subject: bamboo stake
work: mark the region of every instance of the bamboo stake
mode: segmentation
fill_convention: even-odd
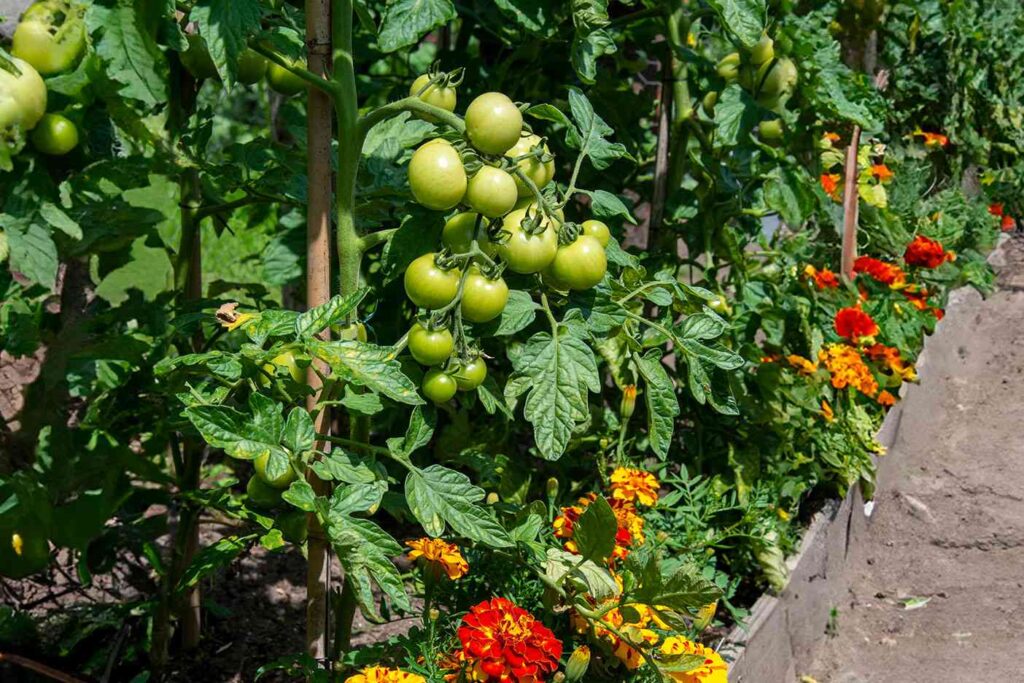
[[[853,269],[857,254],[857,237],[859,213],[858,178],[858,165],[857,158],[860,141],[861,131],[860,126],[855,126],[847,152],[844,172],[845,176],[844,181],[843,214],[844,218],[842,242],[841,272],[846,277],[852,279],[854,275]]]

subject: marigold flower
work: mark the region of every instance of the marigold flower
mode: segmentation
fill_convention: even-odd
[[[888,407],[895,405],[896,401],[896,397],[891,393],[887,390],[883,390],[877,397],[877,401],[880,405]]]
[[[358,673],[346,679],[344,683],[426,683],[426,679],[419,675],[398,670],[377,666],[371,666],[364,669]]]
[[[829,141],[831,143],[836,143],[841,140],[841,136],[834,132],[826,132],[823,136],[825,140]]]
[[[665,639],[660,649],[661,653],[665,655],[681,655],[685,654],[705,656],[705,660],[702,665],[692,670],[684,672],[669,672],[668,676],[678,683],[728,683],[728,666],[717,652],[712,649],[679,636],[672,636]]]
[[[915,381],[917,378],[915,368],[902,359],[899,349],[882,344],[876,343],[866,348],[864,352],[869,358],[875,361],[881,362],[887,371],[899,376],[906,381]]]
[[[636,502],[649,507],[656,504],[658,497],[658,491],[660,484],[654,475],[640,469],[632,468],[618,467],[613,472],[610,478],[611,484],[611,495],[613,499],[629,502]]]
[[[925,147],[932,149],[941,149],[950,143],[947,136],[943,134],[923,131],[920,129],[916,129],[915,135],[922,137]]]
[[[907,247],[904,254],[904,259],[908,265],[931,269],[936,268],[946,261],[955,259],[952,253],[946,251],[941,243],[919,234]]]
[[[440,539],[433,539],[424,537],[416,540],[407,541],[406,545],[412,549],[409,553],[409,558],[414,561],[422,559],[427,566],[428,570],[438,573],[442,571],[453,581],[459,579],[468,572],[469,567],[458,546]]]
[[[894,288],[899,288],[904,284],[906,275],[899,266],[885,262],[875,258],[866,256],[862,256],[855,259],[853,271],[857,274],[864,273],[879,282]]]
[[[1005,232],[1011,231],[1016,228],[1016,219],[1013,217],[1008,215],[1004,215],[1001,220],[1001,230]]]
[[[917,309],[923,311],[928,309],[928,304],[927,300],[929,295],[927,289],[909,288],[902,292],[904,296],[911,305]]]
[[[639,616],[633,621],[627,623],[618,607],[614,608],[602,616],[598,622],[593,624],[593,633],[595,637],[609,644],[612,653],[628,670],[635,670],[643,664],[643,656],[638,646],[642,644],[655,645],[660,637],[651,627],[670,631],[670,626],[659,616],[656,610],[646,605],[630,604],[631,609]],[[591,623],[574,612],[570,619],[572,625],[578,633],[583,634],[591,631]],[[611,630],[612,629],[625,636],[625,640]],[[616,582],[621,585],[621,580],[616,576]]]
[[[456,634],[462,646],[457,658],[465,664],[470,680],[488,683],[542,683],[557,670],[564,646],[550,630],[528,612],[505,598],[496,598],[474,605],[463,618]]]
[[[634,413],[637,394],[637,387],[634,383],[623,386],[622,395],[620,402],[620,416],[625,419],[629,419]]]
[[[1004,215],[1004,207],[1003,203],[993,203],[988,206],[988,210],[991,215],[995,216],[1000,217]]]
[[[875,164],[870,167],[870,175],[883,184],[892,180],[894,175],[890,169],[884,164]]]
[[[839,199],[839,184],[841,180],[840,174],[822,174],[820,177],[820,183],[826,194],[835,199]]]
[[[834,330],[842,337],[855,341],[861,338],[875,336],[879,330],[878,326],[871,316],[862,310],[859,305],[840,309],[837,313],[834,320]]]
[[[878,391],[878,385],[868,366],[864,363],[863,359],[856,349],[846,344],[830,344],[819,353],[819,360],[824,364],[831,374],[831,383],[833,387],[840,389],[852,387],[869,396],[874,397]]]
[[[812,375],[818,370],[819,364],[799,355],[793,354],[787,356],[787,360],[790,365],[804,375]]]
[[[828,401],[823,399],[821,402],[821,409],[822,417],[828,422],[834,421],[834,412],[831,406]]]
[[[819,270],[811,265],[807,265],[804,270],[805,276],[814,282],[815,286],[820,290],[839,288],[839,282],[838,278],[834,272],[827,268]]]

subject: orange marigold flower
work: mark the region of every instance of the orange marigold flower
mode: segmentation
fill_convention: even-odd
[[[558,668],[563,646],[551,631],[532,615],[505,598],[496,597],[473,606],[463,620],[456,634],[462,646],[459,657],[465,664],[472,680],[487,683],[544,683]]]
[[[896,397],[891,393],[887,390],[883,390],[877,397],[877,401],[880,405],[888,407],[895,405],[896,401]]]
[[[378,666],[370,666],[362,670],[358,673],[346,679],[344,683],[426,683],[426,680],[420,675]]]
[[[439,577],[441,570],[453,581],[459,579],[468,572],[469,567],[458,546],[440,539],[433,539],[424,537],[416,540],[407,541],[406,545],[412,549],[409,553],[409,557],[412,561],[423,559],[428,571],[436,573]]]
[[[790,365],[804,375],[812,375],[818,370],[819,364],[799,355],[793,354],[787,356],[787,360]]]
[[[668,676],[678,683],[728,683],[728,666],[717,652],[712,649],[679,636],[672,636],[665,639],[660,648],[661,653],[665,655],[702,655],[705,659],[701,666],[686,672],[669,672]]]
[[[904,254],[904,259],[908,265],[931,269],[936,268],[946,261],[956,258],[950,253],[946,251],[941,243],[919,234],[907,247]]]
[[[828,422],[832,422],[834,419],[834,413],[833,409],[827,400],[823,399],[821,403],[821,409],[822,417]]]
[[[1004,215],[1004,207],[1003,203],[991,203],[988,208],[989,213],[994,216],[1001,217]]]
[[[936,319],[936,320],[941,321],[944,317],[944,310],[940,308],[934,307],[931,310],[932,313]]]
[[[941,149],[950,143],[947,136],[942,134],[922,131],[918,130],[917,134],[922,137],[925,147],[933,149]]]
[[[822,174],[820,177],[820,183],[826,194],[827,194],[834,199],[838,199],[839,184],[841,180],[840,174]]]
[[[855,341],[861,338],[875,336],[879,330],[878,326],[871,316],[862,310],[859,305],[840,309],[835,316],[834,323],[835,331],[842,337]]]
[[[853,271],[858,274],[864,273],[879,282],[891,286],[889,287],[897,288],[903,285],[905,281],[905,274],[899,266],[885,262],[875,258],[866,256],[862,256],[855,259]]]
[[[878,385],[868,366],[864,363],[863,359],[856,349],[845,344],[830,344],[820,352],[819,357],[831,374],[831,382],[833,387],[840,389],[852,387],[869,396],[874,397],[878,391]]]
[[[1016,219],[1013,217],[1008,215],[1004,215],[1001,220],[1001,227],[1002,231],[1006,232],[1014,230],[1016,227]]]
[[[819,270],[811,265],[807,265],[804,270],[805,276],[812,280],[817,288],[820,290],[837,288],[840,284],[838,278],[834,272],[827,268]]]
[[[919,310],[923,311],[928,309],[928,303],[927,301],[929,294],[926,289],[908,289],[902,292],[904,296],[912,306]]]
[[[613,499],[639,503],[649,507],[655,505],[658,499],[658,491],[660,484],[654,475],[643,470],[632,468],[618,467],[611,473],[610,484],[611,495]]]
[[[831,143],[835,143],[840,141],[842,137],[838,134],[833,132],[826,132],[824,135],[824,139],[828,140]]]
[[[870,172],[873,177],[880,182],[885,183],[889,182],[894,176],[891,170],[884,164],[876,164],[871,166]]]

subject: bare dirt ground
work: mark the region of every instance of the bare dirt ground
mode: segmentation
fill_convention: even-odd
[[[869,542],[851,550],[845,581],[849,587],[848,597],[838,606],[833,635],[823,646],[811,671],[802,672],[823,683],[972,683],[979,681],[1014,683],[1024,681],[1024,641],[1020,626],[1024,611],[1024,266],[1024,240],[1018,238],[1006,245],[1000,263],[1000,290],[984,302],[974,292],[957,294],[967,299],[944,320],[939,336],[929,342],[924,383],[906,406],[897,442],[889,454],[888,475],[880,479]]]

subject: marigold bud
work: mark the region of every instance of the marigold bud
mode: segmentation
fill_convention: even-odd
[[[549,499],[553,500],[558,497],[559,487],[559,480],[555,477],[549,477],[546,483],[546,494]]]
[[[623,392],[620,404],[620,414],[623,419],[629,419],[634,413],[637,394],[637,389],[636,385],[630,384],[623,387]]]
[[[435,608],[431,608],[428,614],[430,620],[435,622],[439,619],[440,615],[439,610]]]
[[[22,537],[17,533],[13,533],[11,537],[11,546],[17,556],[22,556],[23,547],[24,543]]]
[[[588,669],[591,657],[591,652],[589,646],[583,645],[575,650],[569,658],[565,671],[566,680],[571,683],[582,680]]]
[[[487,494],[486,501],[486,505],[493,505],[499,502],[499,495],[495,492],[491,492]]]

